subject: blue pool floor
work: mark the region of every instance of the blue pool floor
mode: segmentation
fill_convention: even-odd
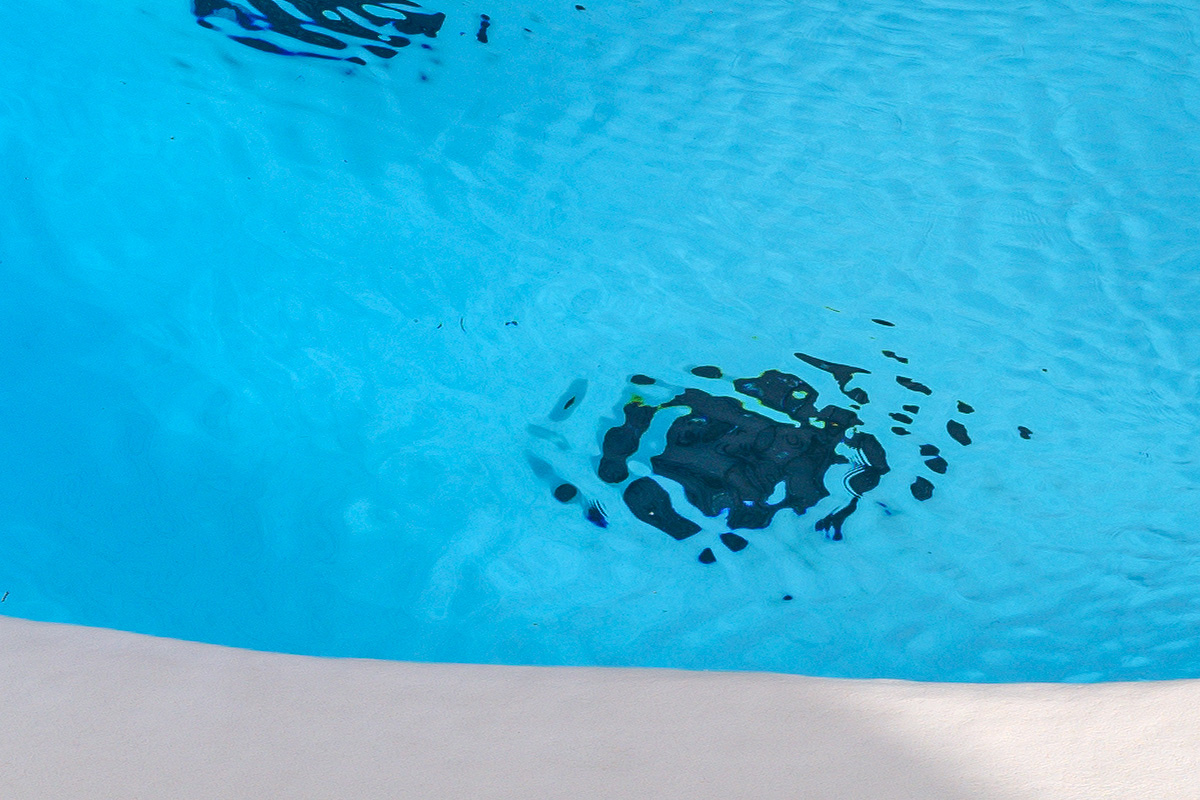
[[[0,199],[0,510],[0,613],[287,652],[439,661],[683,667],[962,681],[1096,681],[1200,676],[1200,529],[1198,256],[1200,139],[1196,9],[1163,3],[764,3],[446,6],[440,30],[362,64],[266,51],[229,38],[244,31],[228,10],[206,29],[185,0],[80,8],[39,0],[0,10]],[[837,542],[816,526],[851,501],[865,450],[840,443],[820,498],[799,515],[783,508],[765,528],[737,527],[726,509],[707,517],[659,462],[687,408],[659,406],[689,390],[734,400],[778,430],[816,431],[736,388],[772,370],[797,377],[881,444],[889,468],[858,500]],[[630,455],[626,483],[602,479],[605,438],[635,399],[659,410]],[[653,479],[699,531],[680,541],[637,515],[624,494],[637,478]],[[846,384],[796,354],[864,370]],[[926,444],[946,458],[945,472],[930,471]],[[578,492],[565,504],[553,492],[566,482]],[[947,422],[970,430],[964,447]]]

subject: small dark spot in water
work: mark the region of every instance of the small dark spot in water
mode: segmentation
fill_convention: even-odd
[[[871,321],[882,326],[893,327],[896,325],[889,321],[877,318],[873,318]]]
[[[901,363],[905,364],[909,363],[909,359],[898,355],[894,351],[888,350],[881,351],[884,356],[895,360]]]
[[[599,503],[593,502],[588,508],[585,516],[588,521],[602,528],[606,528],[608,525],[607,517],[602,507]]]
[[[889,416],[896,421],[906,424],[913,424],[913,418],[907,415],[895,412],[890,412]]]
[[[941,456],[936,456],[925,461],[926,466],[931,470],[939,474],[945,474],[949,465]]]
[[[720,539],[725,546],[733,552],[737,552],[747,547],[748,541],[743,537],[731,532],[727,532],[720,535]]]
[[[857,493],[851,498],[848,504],[818,521],[815,526],[816,530],[824,533],[826,537],[834,541],[841,541],[843,537],[842,528],[847,518],[857,509],[860,492],[851,484],[851,489]],[[878,477],[874,477],[869,488],[873,488],[878,482]]]
[[[586,10],[584,6],[582,5],[578,5],[578,4],[574,6],[577,11],[584,11]]]
[[[655,383],[654,379],[643,374],[635,374],[629,379],[632,384],[639,385],[651,385]]]
[[[957,401],[957,408],[960,413],[966,414],[973,413],[975,409],[968,404],[961,401]]]
[[[911,432],[901,427],[897,426],[892,426],[891,431],[895,434],[901,436],[909,435]]]
[[[564,503],[568,502],[576,497],[578,493],[578,489],[573,484],[567,483],[563,483],[556,487],[553,492],[554,499]]]
[[[551,421],[560,422],[566,419],[570,414],[573,406],[587,395],[588,381],[581,378],[573,381],[566,391],[558,399],[548,417]]]
[[[853,379],[856,374],[872,374],[867,370],[852,366],[824,360],[796,351],[795,357],[816,368],[832,375],[843,393],[860,404],[867,404],[869,400],[865,391],[859,388],[848,390],[846,385]]]
[[[785,601],[791,601],[793,598],[793,596],[789,594],[785,594],[782,599]]]
[[[480,17],[481,21],[479,30],[476,35],[477,41],[487,44],[488,42],[487,30],[490,26],[490,20],[489,16],[485,14],[481,14]]]
[[[906,377],[901,376],[897,376],[896,380],[900,385],[909,390],[927,395],[931,395],[933,390],[921,383]]]
[[[674,509],[668,493],[654,479],[643,477],[631,482],[622,495],[627,506],[636,518],[666,533],[678,541],[685,539],[700,532],[700,526],[678,514]]]
[[[924,501],[932,497],[934,486],[930,481],[922,477],[917,477],[910,486],[910,490],[913,496],[919,501]]]
[[[1024,426],[1018,426],[1018,431],[1021,437],[1026,440],[1031,439],[1032,431],[1028,428]]]
[[[938,455],[940,451],[939,448],[931,444],[924,444],[920,446],[919,451],[921,456],[934,456]]]
[[[602,455],[598,470],[598,476],[607,483],[619,483],[625,480],[629,475],[627,459],[637,451],[642,436],[649,427],[656,409],[639,403],[631,402],[624,406],[624,423],[607,431],[602,442]]]
[[[698,558],[699,561],[705,565],[715,563],[716,559],[714,554],[711,548],[705,548],[700,554]]]
[[[523,28],[523,31],[527,33],[532,33],[532,30],[528,28]]]
[[[902,406],[903,410],[911,414],[917,414],[920,410],[919,406],[908,404]]]
[[[505,323],[505,326],[518,326],[518,322],[514,320],[512,320]]]
[[[713,379],[718,379],[722,377],[722,372],[718,367],[707,365],[702,365],[692,368],[690,372],[698,377]]]
[[[865,391],[865,390],[856,387],[851,389],[846,392],[846,395],[860,405],[864,405],[869,403],[869,397]]]
[[[429,80],[428,75],[422,72],[423,73],[419,73],[419,80],[423,82],[427,82]]]
[[[955,420],[948,421],[946,427],[949,434],[959,443],[965,446],[971,444],[971,440],[966,429],[962,424]]]

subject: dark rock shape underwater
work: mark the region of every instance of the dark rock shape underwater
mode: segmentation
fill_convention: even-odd
[[[889,469],[882,447],[871,434],[847,432],[861,422],[852,411],[834,406],[815,408],[816,390],[796,376],[772,370],[756,378],[733,381],[736,390],[789,417],[795,424],[782,423],[745,408],[739,400],[690,387],[667,402],[651,407],[634,400],[625,406],[626,423],[608,430],[604,440],[598,476],[607,483],[620,483],[629,476],[625,463],[658,410],[679,406],[689,408],[689,413],[674,420],[666,434],[666,448],[649,460],[655,474],[681,485],[689,502],[705,516],[714,517],[726,512],[730,529],[765,529],[779,509],[790,508],[800,515],[828,495],[823,478],[831,465],[848,461],[834,450],[842,442],[862,456],[861,468],[850,478],[854,498],[849,506],[821,520],[817,527],[841,539],[841,524],[863,492],[870,490]],[[680,540],[700,530],[699,526],[676,515],[665,491],[649,476],[632,481],[622,497],[634,516]],[[784,495],[773,502],[769,499],[782,483]]]
[[[193,0],[193,12],[201,26],[226,33],[234,41],[267,52],[347,61],[359,64],[367,63],[360,52],[381,58],[392,58],[400,48],[409,46],[414,36],[435,37],[446,19],[444,13],[421,13],[417,4],[408,1],[367,3],[342,0]]]
[[[733,390],[787,416],[793,423],[782,422],[748,409],[735,397],[714,395],[697,388],[686,388],[667,401],[650,407],[638,396],[624,406],[625,423],[610,429],[604,436],[598,474],[605,483],[622,484],[629,476],[626,460],[636,451],[655,414],[664,408],[685,407],[689,412],[671,421],[663,451],[649,458],[654,474],[682,485],[687,501],[707,517],[725,514],[730,529],[760,529],[768,526],[777,512],[788,508],[800,515],[829,495],[823,480],[832,464],[849,464],[849,458],[836,450],[843,444],[854,454],[856,466],[845,479],[852,496],[846,505],[817,522],[816,527],[834,539],[842,539],[842,523],[853,512],[861,495],[875,487],[889,468],[883,448],[873,435],[852,430],[862,422],[852,410],[830,405],[817,409],[817,390],[797,376],[770,369],[756,378],[733,380]],[[700,531],[700,526],[676,513],[668,495],[653,477],[640,477],[628,484],[622,498],[634,516],[680,541]],[[835,374],[844,388],[842,366],[805,357],[806,361],[839,370]],[[716,380],[716,367],[693,369],[693,374]],[[862,389],[850,389],[856,398],[866,396]]]
[[[831,375],[848,402],[845,407],[829,404],[819,406],[817,389],[797,375],[770,369],[756,377],[727,380],[718,366],[700,365],[689,370],[699,380],[695,386],[674,386],[643,374],[631,375],[618,422],[604,431],[596,474],[602,482],[620,489],[620,499],[635,519],[683,542],[703,529],[673,504],[664,480],[678,485],[693,509],[708,518],[724,516],[728,529],[719,539],[731,553],[742,551],[750,541],[735,532],[768,528],[777,513],[787,508],[800,516],[831,494],[825,480],[835,464],[845,467],[841,480],[849,499],[816,521],[814,528],[834,540],[843,539],[843,527],[864,496],[892,469],[881,441],[865,430],[857,412],[871,401],[865,389],[848,385],[858,376],[872,371],[795,353],[800,362]],[[611,520],[600,501],[589,498],[545,460],[529,452],[528,458],[536,474],[548,483],[557,501],[582,506],[587,520],[606,528]],[[909,444],[924,461],[913,466],[929,474],[910,477],[911,497],[922,502],[934,497],[934,478],[947,475],[949,464],[937,444]],[[668,410],[685,411],[670,421],[661,450],[647,458],[652,475],[632,476],[628,461],[645,447],[644,439],[658,415]],[[587,389],[587,380],[576,379],[548,416],[548,422],[561,422],[577,410]],[[895,437],[907,437],[922,408],[915,404],[905,404],[887,416],[903,424],[890,428]],[[942,424],[953,442],[966,447],[972,442],[964,423],[951,418]],[[567,440],[547,427],[532,425],[529,432],[567,452]],[[892,375],[897,384],[923,397],[933,396],[931,388],[908,377]],[[717,562],[711,547],[698,556],[702,564]],[[970,414],[975,408],[957,400],[957,413]],[[788,419],[760,412],[751,403]],[[907,364],[889,350],[882,355]]]

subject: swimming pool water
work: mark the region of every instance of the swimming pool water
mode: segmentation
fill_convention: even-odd
[[[1150,2],[634,2],[431,4],[410,13],[446,16],[384,47],[326,16],[286,35],[250,2],[29,3],[0,5],[0,365],[0,613],[273,650],[417,660],[771,670],[818,675],[981,681],[1200,678],[1200,244],[1197,9]],[[808,386],[769,402],[747,382],[772,371]],[[401,32],[358,16],[360,28]],[[837,364],[865,370],[840,381]]]

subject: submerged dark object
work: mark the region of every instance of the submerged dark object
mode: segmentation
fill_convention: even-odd
[[[749,543],[743,536],[730,532],[720,534],[720,538],[723,544],[733,552],[738,552],[745,548]]]
[[[678,514],[674,509],[668,494],[660,485],[651,478],[643,477],[632,481],[623,494],[624,501],[636,518],[659,529],[677,540],[683,540],[701,531],[700,526]]]
[[[829,497],[813,527],[831,540],[842,540],[844,526],[859,508],[880,508],[891,517],[894,497],[872,503],[859,502],[893,469],[881,440],[866,430],[860,412],[877,425],[886,417],[900,424],[878,435],[891,443],[905,442],[907,479],[895,486],[920,503],[936,496],[934,481],[951,472],[940,447],[924,437],[940,435],[963,446],[972,443],[965,425],[949,414],[973,414],[976,408],[960,400],[945,408],[934,427],[906,392],[926,396],[934,406],[933,389],[914,378],[889,373],[902,392],[883,382],[874,386],[899,406],[869,414],[867,392],[851,384],[873,371],[798,352],[794,356],[808,367],[831,376],[844,405],[818,404],[818,389],[796,374],[770,369],[755,377],[731,379],[719,365],[691,365],[679,384],[641,373],[631,374],[615,419],[602,431],[599,456],[591,461],[600,485],[570,480],[530,452],[530,464],[559,500],[584,509],[586,519],[603,528],[610,522],[606,511],[591,494],[604,491],[603,483],[615,488],[633,518],[677,541],[693,542],[701,564],[716,564],[724,553],[738,553],[750,546],[746,531],[768,528],[784,508],[801,516]],[[553,423],[578,413],[589,382],[581,377],[571,384],[548,414]],[[564,453],[572,449],[567,439],[550,428],[530,424],[530,434]],[[721,519],[726,532],[717,533],[696,514]],[[907,362],[890,351],[881,351],[884,358]],[[1030,438],[1032,431],[1019,425],[1020,436]]]
[[[193,0],[192,11],[201,26],[226,33],[233,40],[262,51],[285,55],[299,55],[365,64],[360,51],[381,58],[392,58],[400,48],[410,45],[414,36],[436,37],[445,20],[445,13],[421,13],[417,4],[403,0],[388,2],[359,2],[348,0]]]
[[[586,508],[585,516],[588,521],[602,528],[607,527],[608,523],[607,516],[602,506],[597,502],[593,502]]]
[[[949,420],[946,425],[947,431],[957,442],[965,446],[971,444],[971,439],[964,425],[956,420]]]
[[[896,381],[902,386],[912,391],[927,395],[931,395],[932,391],[928,386],[904,376],[897,376]]]
[[[671,422],[663,451],[649,459],[654,474],[682,486],[687,501],[708,518],[726,514],[728,526],[734,529],[760,529],[768,526],[777,512],[788,508],[801,515],[826,496],[825,474],[832,465],[850,463],[836,448],[844,444],[857,456],[856,467],[845,480],[853,496],[847,505],[820,520],[816,527],[836,539],[841,538],[842,523],[857,505],[857,496],[875,487],[889,469],[883,449],[872,435],[850,430],[861,422],[852,411],[835,406],[816,407],[817,391],[796,375],[770,370],[755,378],[734,380],[735,391],[791,418],[790,424],[747,409],[740,400],[689,387],[663,404],[650,407],[637,398],[623,407],[624,422],[605,433],[597,476],[609,483],[623,483],[629,476],[628,462],[659,410],[681,407],[689,411]],[[700,526],[678,513],[660,482],[649,476],[632,481],[622,495],[633,516],[680,541],[700,532]],[[745,542],[740,536],[726,542]]]
[[[929,480],[923,477],[917,477],[911,485],[910,490],[914,498],[920,501],[928,500],[933,495],[934,486]]]

